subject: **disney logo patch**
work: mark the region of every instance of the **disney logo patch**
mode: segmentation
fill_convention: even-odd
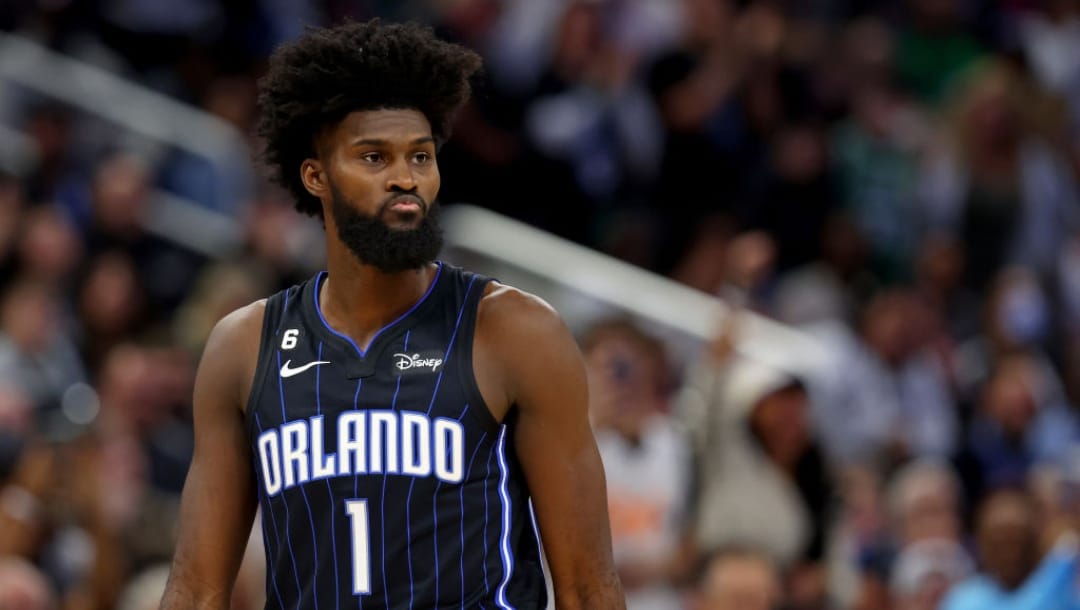
[[[443,354],[440,352],[428,352],[424,353],[395,353],[393,356],[393,365],[395,369],[400,374],[413,373],[434,373],[438,372],[443,363]]]

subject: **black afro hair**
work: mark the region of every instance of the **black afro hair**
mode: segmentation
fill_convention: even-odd
[[[273,171],[273,179],[294,194],[298,211],[314,216],[322,216],[321,203],[303,187],[299,169],[304,159],[315,157],[315,139],[325,128],[335,125],[352,111],[379,109],[416,109],[429,120],[437,146],[449,137],[454,114],[468,100],[471,91],[470,80],[481,68],[481,57],[467,48],[438,39],[431,29],[415,24],[388,24],[376,19],[362,23],[350,22],[331,28],[313,28],[298,40],[282,46],[271,56],[267,73],[259,82],[259,103],[261,111],[258,132],[265,142],[264,159]]]

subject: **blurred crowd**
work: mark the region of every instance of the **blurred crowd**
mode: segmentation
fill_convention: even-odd
[[[255,152],[256,82],[271,49],[312,25],[372,17],[420,20],[484,55],[487,69],[440,158],[444,203],[480,204],[726,299],[737,310],[700,355],[676,358],[631,320],[600,321],[579,336],[589,370],[592,417],[606,470],[616,558],[631,610],[1080,610],[1077,531],[1080,517],[1080,0],[184,0],[0,1],[0,27],[205,110],[244,133]],[[155,609],[174,543],[178,499],[192,450],[190,398],[194,366],[210,328],[226,312],[306,277],[320,266],[319,226],[296,215],[286,195],[259,177],[246,201],[224,201],[199,162],[175,150],[145,154],[145,143],[69,106],[0,83],[0,124],[25,135],[35,154],[0,166],[0,609]],[[146,216],[157,192],[171,193],[236,218],[243,229],[237,249],[212,255],[147,229]],[[747,357],[738,348],[744,312],[767,316],[814,336],[825,354],[812,372],[783,370]],[[262,607],[261,542],[254,535],[234,597],[234,608]]]

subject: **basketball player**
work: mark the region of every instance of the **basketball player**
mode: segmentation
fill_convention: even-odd
[[[261,510],[268,569],[268,609],[543,609],[547,602],[539,548],[542,539],[559,610],[624,608],[612,561],[603,472],[586,414],[587,394],[583,362],[570,333],[551,308],[536,297],[435,260],[441,244],[435,201],[441,182],[435,154],[448,135],[452,115],[466,100],[481,59],[469,50],[439,40],[423,27],[370,22],[315,30],[277,51],[261,84],[261,131],[276,178],[296,196],[298,210],[321,217],[326,227],[328,269],[304,283],[231,313],[214,328],[198,371],[194,395],[196,450],[183,497],[178,547],[162,608],[226,608],[257,503]]]

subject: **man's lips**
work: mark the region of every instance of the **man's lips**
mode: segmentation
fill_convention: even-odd
[[[423,211],[425,207],[419,199],[412,197],[401,197],[391,201],[388,207],[391,210],[401,212],[418,212]]]

